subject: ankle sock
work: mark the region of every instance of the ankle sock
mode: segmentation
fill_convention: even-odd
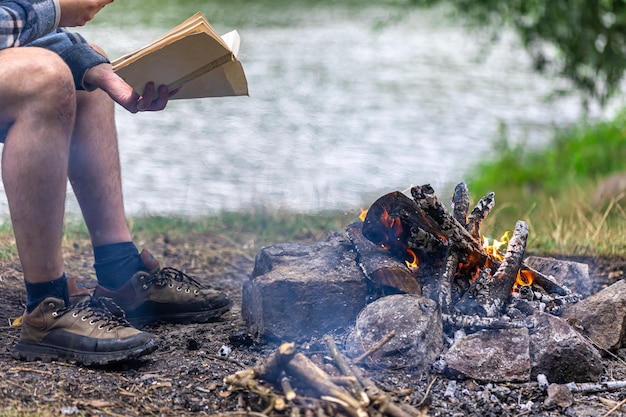
[[[99,284],[108,289],[113,290],[117,289],[130,279],[136,272],[145,269],[137,248],[133,242],[122,242],[118,243],[105,245],[94,248],[94,257],[95,261],[94,266]]]
[[[63,299],[66,306],[69,305],[69,297],[67,287],[66,277],[64,273],[62,276],[52,281],[41,283],[30,283],[25,281],[26,295],[26,309],[30,314],[46,297],[53,297]]]

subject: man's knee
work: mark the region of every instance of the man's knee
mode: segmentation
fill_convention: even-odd
[[[70,69],[58,55],[45,49],[32,47],[20,47],[0,50],[0,102],[12,104],[0,107],[0,129],[8,124],[23,111],[42,104],[47,105],[54,109],[67,109],[72,113],[75,106],[75,87]]]
[[[71,72],[66,63],[55,53],[41,48],[31,47],[21,47],[0,50],[0,71],[3,75],[0,80],[0,94],[12,94],[26,97],[35,96],[41,99],[52,94],[57,94],[73,96],[75,89]]]

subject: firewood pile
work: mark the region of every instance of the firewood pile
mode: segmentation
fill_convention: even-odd
[[[454,327],[478,329],[512,328],[527,326],[522,319],[537,309],[557,315],[562,306],[580,300],[579,295],[523,263],[529,228],[524,221],[518,221],[510,237],[500,243],[507,246],[505,253],[499,253],[497,245],[486,245],[481,239],[481,225],[495,204],[493,192],[483,196],[470,213],[468,188],[463,182],[456,186],[451,202],[452,212],[440,201],[430,185],[411,187],[412,199],[400,192],[386,194],[373,203],[365,216],[363,223],[350,225],[346,230],[357,250],[362,269],[371,280],[380,285],[395,288],[408,294],[421,294],[437,302],[443,314],[444,322]],[[370,242],[385,250],[393,257],[407,263],[407,268],[391,264],[384,254],[372,248]]]
[[[325,342],[332,358],[332,375],[302,353],[298,352],[294,343],[284,343],[263,362],[253,367],[239,371],[225,378],[225,382],[240,390],[257,394],[266,407],[259,415],[268,415],[274,412],[285,412],[288,408],[291,416],[310,415],[313,411],[317,416],[342,415],[354,417],[382,416],[399,417],[412,417],[423,415],[416,407],[403,403],[377,386],[375,382],[358,367],[341,353],[332,337],[326,336]]]

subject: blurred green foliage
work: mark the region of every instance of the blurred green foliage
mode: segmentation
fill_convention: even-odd
[[[532,58],[535,69],[541,72],[562,76],[570,80],[577,89],[585,95],[588,104],[591,100],[603,105],[620,90],[620,85],[626,66],[626,0],[621,0],[410,0],[413,4],[424,5],[446,4],[452,6],[453,15],[477,28],[488,30],[495,39],[503,27],[511,27],[519,36],[523,45]]]
[[[593,123],[583,122],[570,128],[557,130],[548,146],[535,150],[523,143],[510,145],[504,128],[494,147],[494,158],[482,161],[470,169],[467,184],[474,201],[491,191],[495,192],[496,205],[482,229],[498,235],[512,228],[517,220],[523,220],[532,227],[529,241],[532,250],[547,253],[558,252],[572,254],[592,253],[610,255],[623,254],[626,249],[626,208],[621,199],[599,206],[594,203],[593,195],[599,182],[612,173],[626,171],[626,111],[611,120]]]
[[[614,172],[626,170],[626,112],[622,112],[612,120],[597,122],[593,124],[586,122],[556,131],[553,138],[546,148],[534,149],[524,143],[510,144],[504,127],[494,146],[495,159],[485,160],[473,167],[470,173],[472,190],[484,193],[496,188],[512,187],[525,190],[524,194],[531,194],[540,192],[555,196],[563,190],[564,183],[573,182],[579,184],[588,181],[592,182]]]

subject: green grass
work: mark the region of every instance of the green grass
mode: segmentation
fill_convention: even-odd
[[[524,220],[530,225],[529,249],[539,252],[552,253],[612,255],[626,255],[626,215],[622,201],[613,201],[601,206],[593,206],[592,196],[599,181],[614,172],[626,171],[626,113],[621,113],[614,119],[593,124],[583,123],[568,129],[556,131],[552,142],[543,149],[530,149],[523,144],[509,145],[505,131],[494,145],[496,159],[481,162],[471,170],[468,182],[469,190],[476,199],[493,190],[496,195],[496,206],[482,230],[493,230],[496,234],[505,229],[513,229],[516,220]]]
[[[326,211],[317,213],[300,213],[256,207],[244,212],[222,212],[217,214],[198,217],[148,215],[129,218],[129,225],[135,241],[147,241],[158,238],[166,238],[173,241],[183,240],[188,236],[206,233],[224,235],[238,244],[256,248],[288,241],[311,241],[323,239],[330,231],[341,231],[349,224],[357,220],[359,213],[353,212]],[[64,229],[64,240],[66,245],[82,244],[89,239],[86,227],[81,219],[73,218],[66,221]],[[4,250],[10,255],[16,252],[9,246],[14,245],[10,229],[7,225],[6,229],[0,229],[0,261]]]

